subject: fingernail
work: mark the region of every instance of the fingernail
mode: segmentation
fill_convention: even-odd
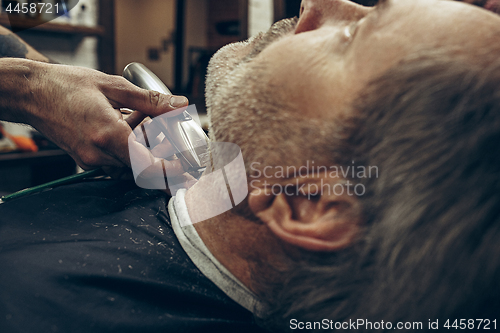
[[[172,96],[170,99],[170,105],[175,108],[180,108],[186,106],[188,103],[188,101],[186,97],[182,96]]]

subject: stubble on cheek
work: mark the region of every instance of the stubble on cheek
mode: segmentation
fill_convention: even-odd
[[[207,73],[206,88],[206,96],[207,106],[210,122],[211,140],[222,140],[227,138],[224,134],[230,125],[239,127],[238,117],[242,121],[251,121],[246,113],[239,110],[251,104],[254,109],[260,109],[254,105],[267,103],[264,101],[258,101],[258,95],[252,93],[255,88],[261,85],[259,71],[270,70],[261,66],[252,66],[252,60],[268,46],[294,30],[297,23],[297,18],[278,21],[268,31],[246,41],[227,45],[217,52],[210,61]],[[220,131],[222,135],[216,134]],[[225,124],[228,119],[229,124]]]
[[[256,57],[261,53],[249,54],[243,58],[235,60],[231,52],[241,52],[238,48],[251,46],[262,50],[280,37],[275,33],[272,38],[264,38],[251,42],[260,45],[239,44],[232,46],[227,46],[212,58],[207,77],[207,105],[210,118],[210,138],[214,141],[235,143],[240,146],[247,169],[247,175],[250,171],[250,164],[256,162],[262,166],[301,165],[308,159],[317,159],[317,155],[328,156],[330,152],[325,143],[325,133],[333,133],[336,128],[332,122],[325,123],[324,119],[309,119],[305,121],[296,110],[297,106],[290,98],[290,92],[282,85],[277,86],[275,75],[272,64],[262,57]]]
[[[212,104],[211,99],[219,93],[218,89],[222,87],[230,86],[232,81],[231,77],[235,75],[234,71],[240,66],[249,62],[259,54],[269,45],[285,35],[294,31],[298,20],[297,18],[282,20],[274,24],[266,33],[262,33],[245,41],[227,45],[220,49],[211,59],[208,67],[206,85],[206,95],[207,105],[209,109]]]

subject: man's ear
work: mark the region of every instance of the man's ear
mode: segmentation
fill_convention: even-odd
[[[248,200],[250,208],[257,217],[264,222],[277,237],[290,244],[311,251],[335,251],[343,249],[350,245],[360,230],[361,214],[358,199],[354,194],[350,195],[345,193],[338,195],[327,193],[311,195],[310,193],[298,193],[288,194],[286,186],[284,191],[277,195],[272,194],[270,189],[255,189],[250,192]]]

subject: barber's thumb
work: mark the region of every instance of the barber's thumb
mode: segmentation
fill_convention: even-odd
[[[188,105],[188,99],[183,96],[161,94],[157,92],[153,91],[148,91],[149,95],[149,101],[147,106],[142,112],[152,117],[158,116],[167,112],[172,116],[182,113]]]
[[[186,97],[182,96],[170,95],[170,99],[169,103],[171,107],[177,109],[182,108],[188,105],[188,100]]]

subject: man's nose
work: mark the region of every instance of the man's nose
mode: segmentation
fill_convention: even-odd
[[[350,21],[359,20],[365,16],[372,8],[359,5],[347,0],[302,0],[299,20],[295,32],[296,34],[317,29],[325,24],[337,21]]]

